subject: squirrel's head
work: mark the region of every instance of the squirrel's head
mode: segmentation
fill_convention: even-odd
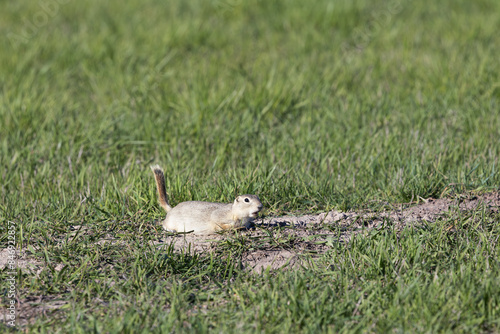
[[[250,195],[246,194],[247,195],[241,195],[236,198],[233,204],[233,214],[236,214],[239,218],[244,218],[248,217],[253,218],[257,217],[258,213],[262,210],[263,206],[258,196],[254,195]]]

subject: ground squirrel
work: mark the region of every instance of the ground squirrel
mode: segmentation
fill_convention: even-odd
[[[254,195],[239,195],[232,204],[214,203],[210,202],[194,201],[183,202],[172,208],[168,203],[163,170],[157,165],[151,167],[155,177],[159,198],[160,206],[168,212],[166,218],[163,222],[163,228],[172,232],[188,232],[192,231],[196,234],[211,234],[223,230],[235,228],[246,228],[250,227],[253,220],[263,208],[258,196]]]

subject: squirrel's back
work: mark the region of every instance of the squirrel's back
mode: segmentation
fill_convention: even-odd
[[[231,216],[232,204],[227,204],[207,202],[197,201],[189,201],[180,203],[168,212],[166,219],[163,223],[163,227],[168,230],[178,232],[188,232],[192,231],[197,234],[212,233],[215,231],[231,228],[234,222]]]

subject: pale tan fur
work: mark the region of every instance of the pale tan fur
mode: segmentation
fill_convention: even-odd
[[[167,230],[173,232],[192,232],[196,234],[211,234],[222,230],[242,228],[246,228],[250,227],[254,219],[263,208],[262,204],[256,195],[239,195],[232,204],[214,203],[210,202],[194,201],[183,202],[172,208],[168,203],[163,170],[157,165],[151,167],[155,177],[159,198],[160,206],[167,211],[167,216],[162,225]]]

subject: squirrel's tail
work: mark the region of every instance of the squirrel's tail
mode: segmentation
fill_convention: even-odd
[[[168,203],[167,199],[167,195],[166,191],[164,174],[163,171],[159,165],[155,165],[150,167],[153,172],[155,177],[159,199],[159,203],[162,208],[166,211],[169,212],[172,208]]]

